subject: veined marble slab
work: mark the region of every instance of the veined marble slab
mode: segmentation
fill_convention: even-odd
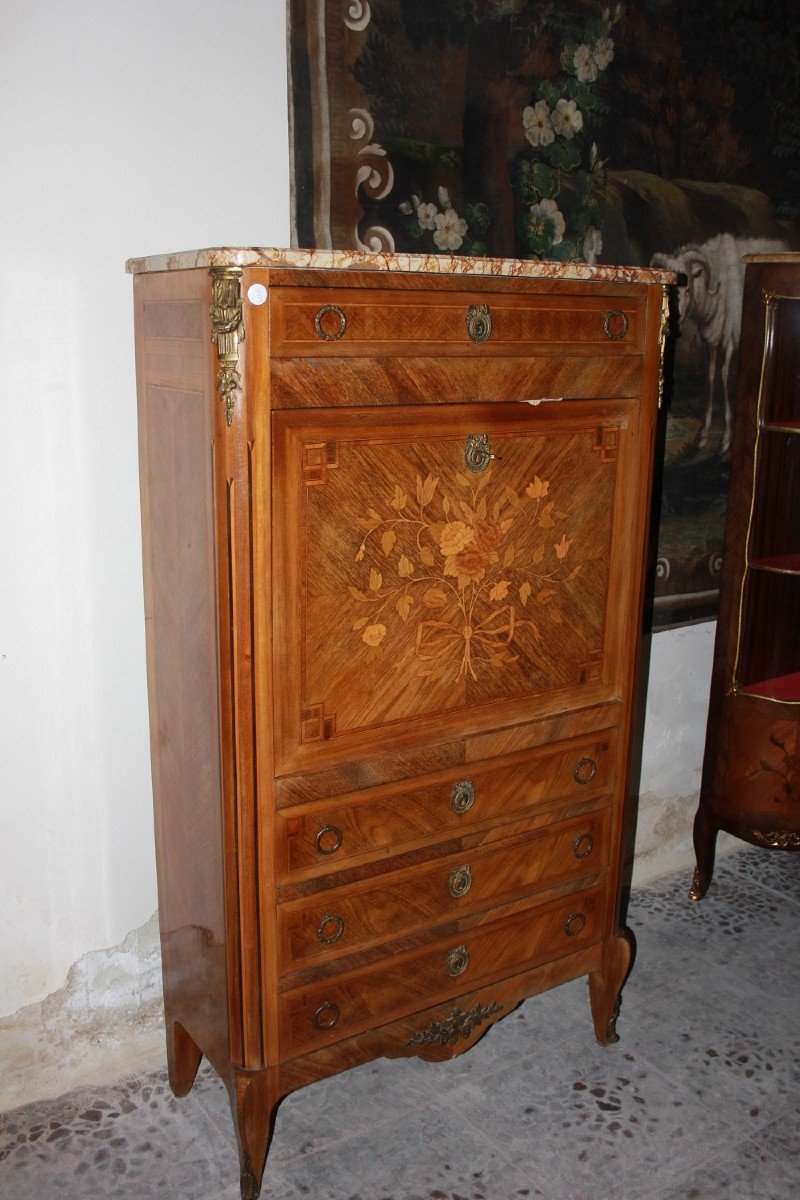
[[[131,274],[223,266],[314,269],[325,268],[479,276],[544,278],[585,281],[671,284],[676,282],[675,274],[666,270],[619,265],[573,263],[427,254],[393,253],[371,253],[354,250],[285,249],[253,247],[220,247],[158,255],[127,260],[126,271]]]

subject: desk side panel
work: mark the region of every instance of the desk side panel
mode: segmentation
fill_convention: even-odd
[[[167,1038],[171,1062],[188,1043],[176,1022],[219,1070],[225,1071],[235,1050],[230,1039],[229,978],[235,988],[230,1003],[238,1003],[226,924],[217,597],[214,529],[214,379],[210,345],[207,272],[195,271],[136,277],[135,288],[143,550],[154,809]]]

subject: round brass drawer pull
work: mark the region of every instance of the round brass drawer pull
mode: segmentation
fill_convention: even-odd
[[[328,304],[321,307],[314,317],[314,326],[317,333],[323,340],[334,341],[340,339],[345,332],[347,325],[347,319],[342,309],[335,305]],[[331,331],[323,327],[323,320],[328,314],[332,314],[338,319],[338,327]]]
[[[336,853],[343,843],[343,837],[342,832],[338,827],[327,824],[324,824],[316,835],[315,842],[316,849],[320,854],[329,855]],[[328,837],[328,835],[332,835],[333,839],[333,844],[326,847],[323,843]]]
[[[585,926],[586,922],[586,916],[582,913],[571,913],[568,917],[564,925],[564,931],[567,936],[574,937],[581,933]]]
[[[575,765],[573,772],[574,778],[578,784],[585,785],[591,782],[594,778],[597,772],[597,767],[596,763],[593,759],[586,757],[580,757]]]
[[[455,783],[452,788],[450,801],[453,811],[459,815],[468,811],[473,805],[475,798],[475,791],[473,782],[469,780]]]
[[[574,839],[573,848],[574,856],[578,859],[586,859],[591,853],[594,846],[593,834],[586,833],[578,836]]]
[[[467,865],[452,869],[449,880],[449,890],[452,897],[456,899],[463,897],[470,889],[472,885],[472,872],[470,866]]]
[[[609,310],[604,315],[604,333],[607,338],[611,340],[621,340],[626,336],[629,325],[627,316],[622,312],[618,310]]]
[[[312,1021],[316,1029],[323,1031],[332,1029],[338,1022],[340,1015],[340,1011],[337,1005],[330,1001],[325,1001],[315,1011],[313,1015]]]
[[[492,319],[490,310],[488,305],[470,305],[466,318],[466,326],[468,335],[471,341],[476,344],[484,344],[492,334]]]
[[[469,952],[466,946],[463,944],[451,949],[446,956],[445,965],[448,974],[454,978],[459,976],[464,973],[469,964]]]
[[[325,914],[320,923],[317,930],[317,938],[320,943],[324,945],[328,945],[333,944],[339,940],[344,932],[345,924],[343,919],[337,915]],[[334,927],[333,932],[326,934],[325,929],[331,925]]]

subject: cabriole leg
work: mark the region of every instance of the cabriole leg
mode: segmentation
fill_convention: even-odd
[[[261,1187],[266,1157],[274,1126],[275,1117],[279,1101],[277,1089],[277,1071],[268,1068],[258,1071],[237,1071],[231,1100],[239,1147],[241,1194],[242,1200],[257,1200]]]
[[[696,863],[690,894],[691,901],[699,901],[705,896],[711,882],[714,868],[715,849],[717,830],[702,811],[698,810],[694,823],[693,837]]]
[[[632,958],[632,940],[627,930],[623,930],[604,944],[602,968],[589,974],[590,1000],[596,1038],[603,1045],[616,1043],[619,1039],[616,1029],[616,1022],[619,1012],[622,988],[631,966]]]
[[[194,1041],[179,1022],[167,1020],[167,1050],[169,1082],[173,1093],[178,1097],[186,1095],[191,1089],[203,1054]]]

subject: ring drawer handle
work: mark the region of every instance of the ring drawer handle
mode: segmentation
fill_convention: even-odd
[[[476,344],[484,344],[492,334],[492,319],[490,310],[488,305],[470,305],[466,317],[466,326],[468,335],[471,341]]]
[[[469,964],[469,952],[466,945],[462,944],[451,949],[446,956],[445,965],[447,972],[451,977],[455,978],[464,973]]]
[[[472,872],[470,866],[467,865],[452,869],[449,880],[449,890],[452,897],[456,899],[463,897],[470,889],[472,885]]]
[[[626,336],[629,325],[627,315],[619,310],[609,310],[604,315],[604,333],[607,338],[611,340],[621,340]],[[614,327],[616,324],[616,331]]]
[[[323,340],[334,341],[339,339],[344,335],[347,325],[347,319],[342,309],[335,305],[328,304],[321,307],[316,314],[314,318],[314,326],[317,333]],[[327,314],[334,314],[338,321],[338,328],[330,332],[323,328],[322,323]]]
[[[320,922],[317,931],[317,938],[320,943],[324,945],[328,945],[333,944],[339,940],[344,932],[345,924],[343,919],[337,915],[325,914]],[[326,927],[331,925],[335,927],[333,933],[326,935],[325,931]]]
[[[574,840],[573,847],[574,856],[578,859],[585,859],[590,855],[593,849],[594,843],[593,835],[589,833],[576,836]]]
[[[343,841],[342,831],[338,827],[327,824],[324,824],[316,835],[315,842],[316,849],[320,854],[327,855],[331,855],[337,852],[342,845]],[[328,834],[333,835],[334,843],[330,848],[323,847],[323,840]]]
[[[585,926],[586,922],[586,916],[582,913],[570,913],[564,925],[564,931],[567,936],[574,937],[581,933]]]
[[[593,780],[597,772],[597,765],[595,761],[588,757],[580,757],[575,765],[573,772],[574,778],[579,785],[586,785]]]
[[[460,815],[468,811],[473,805],[475,798],[475,791],[473,782],[470,780],[455,783],[452,787],[450,801],[452,809],[455,813]]]
[[[332,1029],[338,1022],[340,1015],[340,1011],[337,1005],[330,1001],[325,1001],[316,1009],[313,1015],[312,1022],[317,1030],[324,1031]]]

